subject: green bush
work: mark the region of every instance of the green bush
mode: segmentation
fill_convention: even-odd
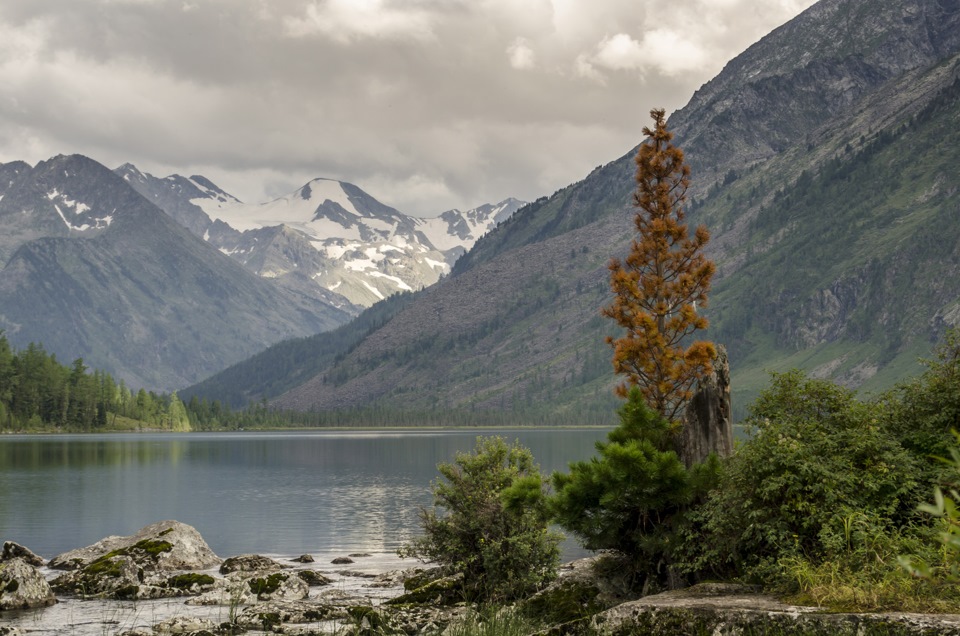
[[[700,555],[686,563],[689,569],[723,575],[750,573],[767,584],[781,569],[778,563],[783,558],[800,556],[816,564],[837,554],[836,536],[849,536],[850,530],[841,533],[845,519],[870,519],[877,532],[906,526],[914,516],[917,487],[918,460],[909,454],[881,421],[881,405],[858,402],[851,391],[827,381],[810,379],[795,371],[773,376],[771,386],[758,397],[746,426],[751,436],[727,463],[722,481],[705,506],[695,514],[702,533],[695,550]]]
[[[608,434],[608,442],[597,442],[598,455],[589,461],[572,463],[569,474],[554,473],[553,483],[556,493],[551,499],[551,512],[561,526],[577,535],[584,547],[594,550],[616,550],[629,558],[647,589],[667,578],[672,554],[687,507],[704,494],[716,480],[719,465],[715,457],[688,471],[672,448],[673,426],[647,406],[641,392],[634,388],[620,411],[620,425]]]
[[[478,438],[474,453],[459,453],[454,464],[441,463],[438,468],[443,480],[433,484],[434,510],[421,510],[421,521],[425,534],[402,548],[399,554],[437,563],[463,575],[464,594],[468,600],[502,602],[521,597],[534,592],[555,577],[559,559],[559,543],[562,537],[549,531],[544,482],[529,450],[516,443],[509,445],[500,437]]]

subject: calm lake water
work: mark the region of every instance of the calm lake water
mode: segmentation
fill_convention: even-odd
[[[154,521],[173,519],[195,526],[215,552],[223,557],[245,553],[284,554],[355,552],[390,552],[419,532],[417,509],[431,504],[430,483],[438,478],[436,463],[453,461],[456,452],[472,450],[477,436],[497,434],[530,447],[543,473],[566,469],[569,462],[589,458],[607,431],[594,429],[532,430],[470,430],[380,432],[369,431],[286,433],[0,436],[0,540],[14,540],[46,558],[74,548],[86,546],[108,535],[127,535]],[[573,541],[565,544],[565,557],[580,556]]]

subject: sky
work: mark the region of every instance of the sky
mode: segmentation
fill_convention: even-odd
[[[466,209],[512,197],[530,201],[584,178],[594,167],[616,159],[638,144],[652,108],[678,109],[738,53],[812,4],[813,0],[345,0],[1,0],[0,5],[0,162],[23,160],[33,164],[59,154],[82,153],[112,168],[128,162],[156,176],[201,174],[245,202],[264,202],[292,192],[316,176],[351,181],[384,203],[412,215],[433,216],[451,208]]]

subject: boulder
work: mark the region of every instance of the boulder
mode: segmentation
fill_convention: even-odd
[[[336,557],[330,563],[338,565],[350,564],[354,563],[354,560],[348,557]]]
[[[29,564],[35,567],[42,567],[44,563],[43,559],[35,554],[27,548],[12,541],[6,541],[3,545],[2,555],[0,555],[0,562],[4,562],[16,558],[22,558]]]
[[[53,589],[62,594],[72,594],[87,597],[108,598],[122,600],[130,600],[141,598],[141,585],[144,580],[144,573],[131,556],[119,555],[105,555],[80,569],[68,572],[56,578],[52,583]]]
[[[123,537],[115,536],[107,537],[92,545],[55,556],[47,565],[53,569],[79,570],[99,560],[116,556],[129,556],[143,571],[172,571],[206,569],[220,564],[221,560],[209,547],[195,528],[177,521],[163,521],[144,527],[133,535]]]
[[[22,558],[14,558],[0,562],[0,610],[25,609],[44,607],[55,604],[56,600],[50,586],[37,568]]]
[[[219,569],[220,573],[225,575],[234,572],[246,572],[273,571],[288,567],[270,558],[253,554],[228,557],[221,565]]]
[[[292,561],[301,563],[305,564],[314,562],[313,556],[309,554],[304,554],[300,556],[292,560]]]

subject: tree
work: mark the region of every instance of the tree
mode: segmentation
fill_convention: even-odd
[[[480,437],[473,453],[458,453],[454,464],[441,463],[437,468],[445,481],[438,481],[433,488],[435,509],[421,511],[421,521],[425,534],[402,548],[400,554],[438,563],[463,576],[463,590],[467,599],[485,601],[507,601],[529,594],[554,578],[559,560],[558,544],[562,537],[549,531],[543,479],[529,450],[517,443],[509,445],[500,437]],[[441,516],[437,512],[437,506],[445,511]]]
[[[626,397],[630,385],[638,386],[651,407],[667,419],[674,421],[692,395],[695,382],[711,372],[715,348],[710,342],[697,341],[684,348],[682,342],[695,331],[705,329],[709,323],[696,309],[705,306],[715,265],[701,253],[710,237],[704,226],[698,226],[692,238],[688,233],[683,206],[690,173],[682,151],[671,143],[673,136],[666,128],[664,109],[650,111],[655,123],[653,129],[645,127],[643,132],[647,137],[636,157],[638,186],[634,197],[636,237],[625,260],[613,259],[609,265],[614,302],[602,311],[626,330],[625,336],[607,341],[614,347],[613,363],[616,372],[626,375],[626,380],[617,389],[619,396]]]

